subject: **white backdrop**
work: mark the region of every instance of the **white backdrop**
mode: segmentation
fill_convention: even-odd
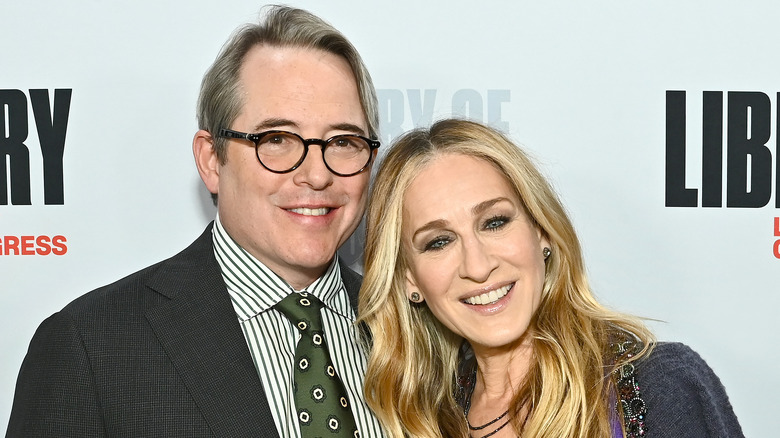
[[[768,437],[780,428],[776,407],[780,405],[777,345],[780,255],[772,251],[780,233],[776,228],[777,122],[780,60],[776,57],[780,3],[769,1],[620,1],[476,2],[455,0],[367,2],[309,0],[292,2],[322,16],[344,32],[362,52],[381,95],[384,143],[398,132],[452,114],[463,114],[501,127],[536,156],[568,206],[584,245],[592,282],[600,298],[612,307],[659,320],[650,324],[661,339],[683,341],[699,352],[723,380],[747,437]],[[176,253],[196,237],[215,212],[197,174],[189,146],[196,127],[194,108],[201,76],[235,26],[255,19],[262,4],[242,0],[200,1],[71,2],[0,0],[0,90],[19,90],[26,97],[31,205],[0,205],[0,239],[6,244],[24,236],[65,236],[66,254],[22,255],[3,245],[0,259],[0,432],[6,428],[18,369],[37,324],[77,296]],[[771,135],[763,155],[751,155],[750,165],[771,169],[771,199],[765,207],[726,208],[726,171],[723,175],[723,207],[665,207],[666,91],[686,91],[686,145],[685,187],[702,192],[702,98],[704,91],[723,91],[723,133],[728,132],[728,91],[761,92],[769,97]],[[52,105],[55,89],[72,89],[63,159],[63,205],[45,205],[41,149],[30,89],[47,89]],[[0,141],[23,128],[17,106],[2,102],[5,130]],[[749,190],[767,188],[751,167]],[[735,117],[758,117],[759,109]],[[723,134],[723,169],[728,162]]]

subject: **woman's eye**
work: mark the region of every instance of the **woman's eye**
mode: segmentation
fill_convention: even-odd
[[[501,228],[509,222],[509,218],[505,216],[496,216],[487,220],[484,225],[484,228],[488,230],[495,230]]]
[[[435,250],[439,250],[445,247],[450,241],[450,239],[446,237],[437,237],[428,242],[424,247],[424,251]]]

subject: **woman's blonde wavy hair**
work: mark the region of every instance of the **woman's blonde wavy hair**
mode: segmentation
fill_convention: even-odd
[[[416,129],[399,138],[386,155],[375,178],[367,212],[364,278],[359,301],[360,322],[367,324],[371,349],[365,383],[367,402],[392,437],[469,437],[463,411],[456,402],[453,394],[462,339],[441,325],[425,305],[414,305],[408,301],[404,282],[407,265],[401,239],[404,194],[416,175],[437,156],[444,154],[460,154],[479,158],[493,164],[513,186],[531,218],[549,239],[553,255],[548,259],[541,303],[529,329],[533,345],[534,361],[522,387],[518,388],[509,412],[519,412],[523,400],[528,400],[530,413],[524,425],[521,418],[514,418],[512,424],[517,434],[534,437],[607,437],[611,435],[610,419],[615,406],[610,394],[614,387],[609,375],[620,364],[646,354],[655,340],[640,319],[608,310],[596,301],[588,284],[579,241],[565,210],[551,186],[524,152],[499,132],[483,125],[465,120],[447,119],[435,123],[428,129]],[[617,339],[632,339],[644,346],[632,359],[613,357],[609,345]]]

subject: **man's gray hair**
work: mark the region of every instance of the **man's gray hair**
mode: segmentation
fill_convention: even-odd
[[[379,114],[376,93],[372,80],[357,50],[339,31],[325,21],[305,10],[283,6],[274,5],[268,7],[259,23],[244,25],[237,30],[223,47],[216,59],[203,78],[197,106],[197,115],[199,128],[210,132],[214,139],[213,146],[220,162],[224,163],[226,159],[225,145],[227,140],[217,137],[220,128],[230,128],[233,122],[239,115],[244,103],[240,89],[240,70],[246,54],[256,45],[267,45],[277,47],[295,47],[321,50],[344,58],[348,63],[356,79],[361,104],[368,126],[368,136],[374,139],[378,139]]]

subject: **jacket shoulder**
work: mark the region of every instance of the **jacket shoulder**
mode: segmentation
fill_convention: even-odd
[[[218,271],[211,241],[211,224],[203,233],[190,245],[175,255],[126,276],[114,282],[95,289],[75,299],[63,308],[60,313],[77,319],[81,316],[109,312],[114,309],[124,314],[131,314],[134,309],[143,310],[171,297],[170,286],[206,272],[213,276],[215,267]]]
[[[724,388],[719,378],[701,356],[691,348],[681,343],[671,343],[663,342],[657,344],[650,354],[637,362],[637,378],[642,389],[642,395],[647,407],[647,422],[650,433],[655,436],[676,437],[702,436],[713,437],[744,437],[742,431]]]

